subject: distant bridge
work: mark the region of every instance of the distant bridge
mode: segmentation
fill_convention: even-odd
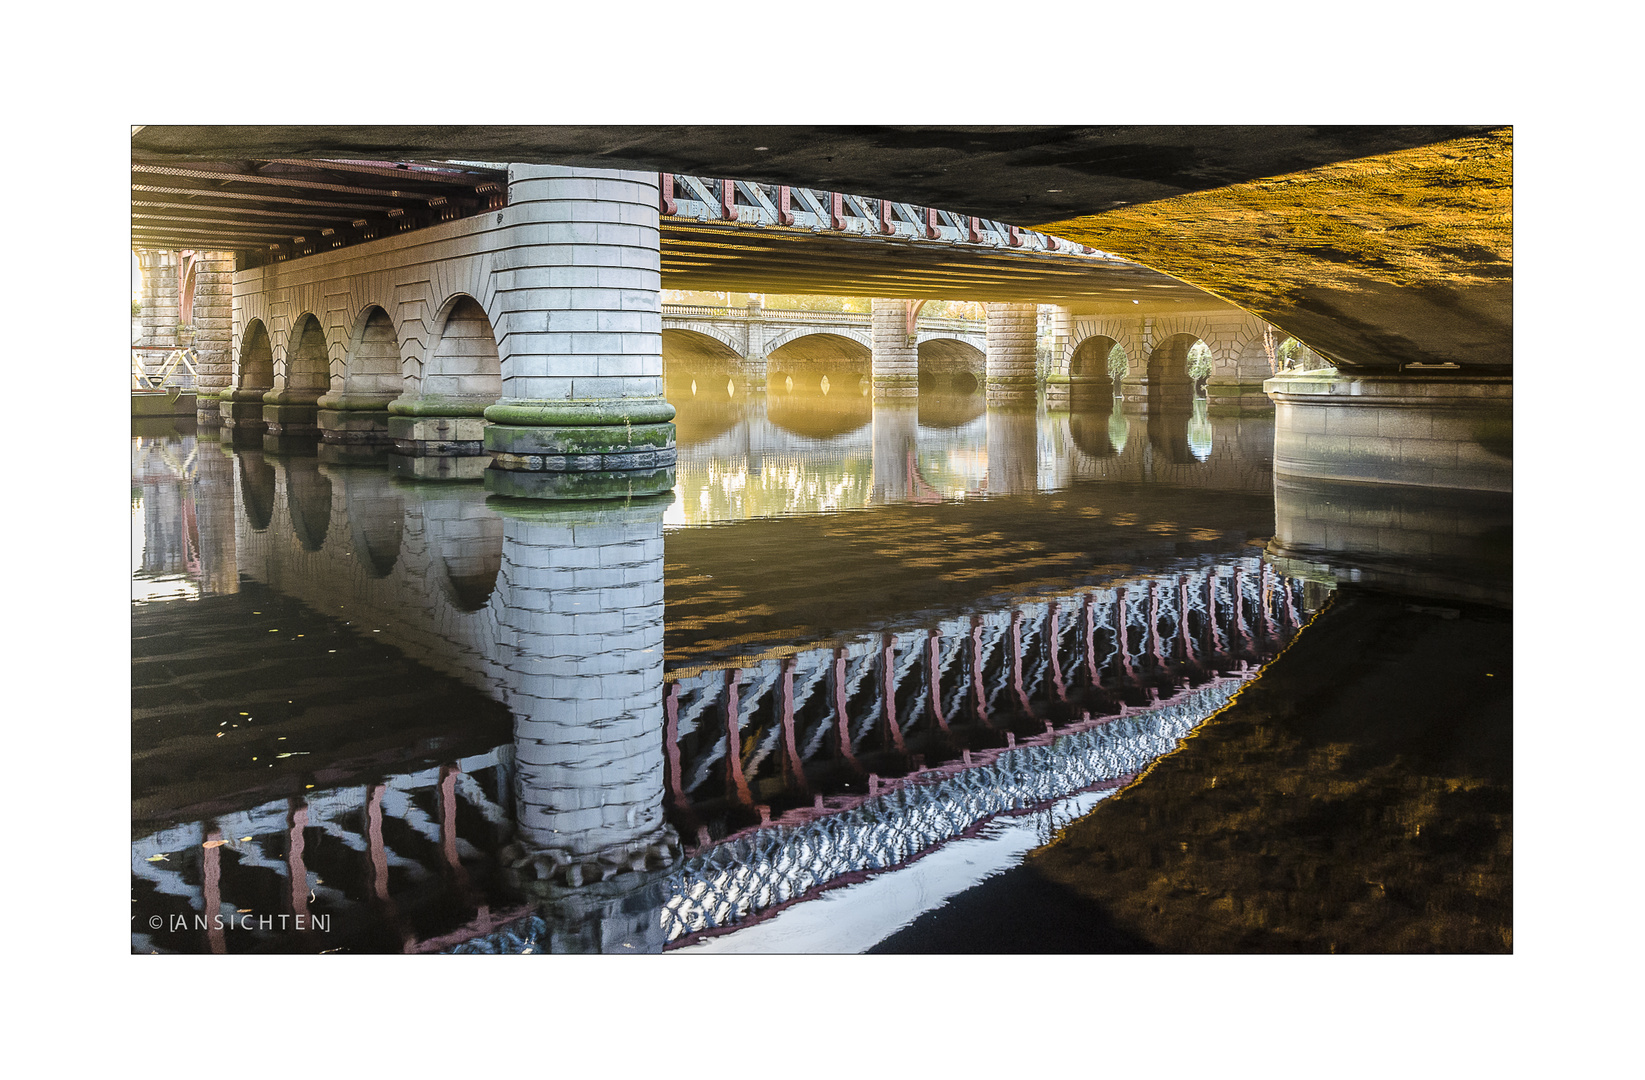
[[[683,391],[687,382],[698,382],[703,390],[719,390],[725,377],[742,383],[744,393],[764,388],[768,381],[779,389],[817,390],[824,375],[831,375],[837,387],[844,389],[845,375],[870,376],[873,350],[873,315],[866,313],[766,308],[756,300],[744,307],[662,304],[662,336],[665,379],[673,392]],[[983,319],[918,316],[908,336],[915,342],[922,383],[973,390],[982,383],[987,370],[986,323]]]

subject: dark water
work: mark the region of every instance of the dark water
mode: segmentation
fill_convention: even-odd
[[[857,393],[680,401],[678,487],[670,499],[573,507],[489,498],[479,483],[421,481],[395,456],[342,456],[336,447],[236,445],[188,425],[133,431],[133,952],[1179,951],[1501,951],[1511,947],[1508,616],[1491,555],[1504,555],[1500,507],[1474,514],[1456,551],[1397,533],[1379,550],[1335,550],[1288,539],[1287,523],[1367,511],[1359,494],[1275,491],[1271,417],[1123,416],[1105,410],[987,410],[977,394],[878,407]]]

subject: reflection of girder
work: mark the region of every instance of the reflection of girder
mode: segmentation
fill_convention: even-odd
[[[933,774],[842,810],[817,816],[797,825],[754,830],[698,853],[671,875],[662,917],[667,941],[677,944],[692,935],[744,925],[754,916],[840,881],[905,864],[945,842],[972,831],[991,817],[1036,807],[1073,792],[1134,777],[1229,700],[1245,678],[1221,679],[1162,707],[1074,732],[1047,744],[1006,750],[984,764]]]
[[[471,774],[483,770],[508,770],[512,752],[508,745],[450,766],[388,777],[382,784],[311,792],[299,800],[278,799],[249,809],[164,829],[135,840],[131,846],[132,876],[158,894],[182,899],[190,910],[188,933],[199,934],[193,919],[215,915],[292,916],[300,910],[339,916],[338,925],[352,919],[359,904],[304,863],[305,848],[295,834],[316,829],[358,860],[360,872],[377,882],[377,902],[395,902],[386,892],[390,868],[397,872],[399,908],[412,903],[411,893],[449,879],[461,894],[466,887],[459,859],[486,858],[491,840],[466,836],[458,830],[459,802],[501,836],[513,827],[510,809],[497,803]],[[274,929],[255,926],[232,931],[252,939],[252,951],[265,942],[278,948],[292,940],[276,921]],[[136,931],[146,918],[134,920],[133,947],[145,951],[165,947],[167,935]],[[218,865],[208,886],[195,872],[201,854]],[[281,912],[257,907],[271,894],[294,897]],[[416,838],[415,852],[385,835],[385,826],[393,833]],[[416,803],[431,797],[442,810],[438,821]],[[217,891],[217,911],[208,911],[208,895]],[[324,857],[334,865],[336,853]]]
[[[738,705],[740,727],[768,703],[774,716],[785,717],[785,706],[775,699],[785,665],[806,692],[787,708],[787,723],[829,676],[829,659],[834,659],[834,724],[846,710],[846,749],[852,761],[870,745],[887,745],[901,753],[909,731],[944,730],[967,714],[985,726],[1009,729],[1013,717],[1042,716],[1036,701],[1070,703],[1070,687],[1078,688],[1088,706],[1112,712],[1127,700],[1156,700],[1259,659],[1282,627],[1287,635],[1298,626],[1297,582],[1277,582],[1260,557],[1252,557],[1086,591],[1070,599],[1027,602],[944,622],[932,630],[883,636],[880,640],[805,650],[787,660],[765,660],[743,670]],[[783,783],[767,760],[781,743],[781,727],[773,724],[742,764],[746,782]],[[681,762],[688,792],[696,792],[723,751],[723,741],[698,740],[699,752]],[[703,710],[724,674],[708,671],[675,683],[681,700]],[[816,762],[828,743],[826,725],[819,724],[796,749],[802,764]]]

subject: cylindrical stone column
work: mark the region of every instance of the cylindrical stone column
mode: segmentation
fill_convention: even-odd
[[[1036,354],[1037,312],[1034,304],[990,303],[986,305],[985,341],[986,361],[986,396],[989,403],[1033,401],[1036,395]]]
[[[172,348],[177,346],[177,329],[180,317],[176,281],[176,253],[171,251],[144,250],[139,252],[139,264],[142,275],[142,317],[143,332],[139,345]]]
[[[197,256],[193,314],[196,331],[194,343],[195,350],[197,419],[200,424],[213,427],[221,423],[219,400],[222,392],[230,388],[232,375],[231,330],[232,281],[235,268],[234,254],[222,252],[201,252]]]
[[[499,579],[501,654],[510,690],[507,702],[515,717],[517,847],[509,860],[525,880],[579,886],[672,863],[679,855],[678,838],[664,819],[665,764],[663,697],[664,654],[663,519],[667,498],[652,498],[616,508],[491,500],[504,519],[503,559]]]
[[[911,398],[918,396],[918,355],[916,338],[908,332],[908,300],[874,298],[871,302],[871,372],[872,394],[875,399]]]
[[[663,397],[658,174],[511,164],[508,208],[503,212],[512,242],[495,271],[503,390],[501,400],[485,410],[484,447],[493,457],[485,476],[486,489],[502,494],[553,499],[594,499],[649,495],[672,489],[675,475],[674,408]]]

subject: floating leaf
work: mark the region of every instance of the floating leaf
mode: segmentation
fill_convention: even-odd
[[[207,849],[211,849],[222,846],[228,842],[224,840],[211,840],[203,843],[202,846]]]
[[[146,861],[153,862],[164,861],[168,861],[166,854],[157,854],[149,857]]]

